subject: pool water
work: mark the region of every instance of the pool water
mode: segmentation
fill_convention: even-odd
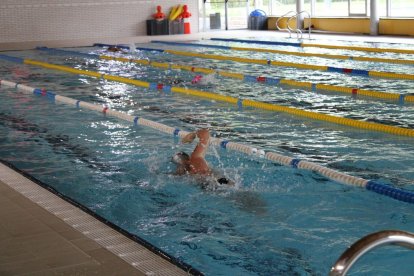
[[[183,145],[175,138],[145,127],[132,125],[97,113],[51,102],[1,87],[0,94],[0,157],[84,205],[122,228],[147,240],[158,247],[209,275],[326,275],[334,262],[348,246],[364,235],[386,229],[396,229],[414,232],[413,206],[358,188],[337,183],[312,172],[281,166],[268,161],[221,149],[210,148],[207,160],[211,165],[237,182],[236,187],[205,191],[193,178],[173,176],[174,166],[169,160],[176,151],[192,151],[192,145]],[[213,135],[321,164],[349,174],[411,190],[414,177],[414,150],[412,138],[367,131],[275,113],[251,109],[239,110],[236,106],[188,96],[162,93],[124,84],[0,61],[1,79],[23,82],[34,87],[44,87],[58,94],[93,103],[109,103],[112,108],[182,129],[190,130],[210,125]],[[313,111],[413,128],[413,106],[365,98],[354,99],[346,95],[310,92],[305,90],[263,85],[219,78],[214,84],[199,89],[292,106]],[[186,64],[191,61],[192,66],[212,67],[246,73],[301,78],[301,73],[321,82],[345,84],[354,83],[401,93],[412,93],[412,82],[400,80],[393,81],[314,72],[238,64],[234,68],[234,63],[192,59],[151,52],[136,52],[133,57]],[[33,51],[24,51],[7,54],[111,74],[161,82],[180,80],[178,85],[189,86],[194,74],[171,70],[162,70],[144,66]],[[412,251],[396,247],[385,247],[367,254],[349,271],[354,275],[408,275],[414,268]],[[80,48],[74,50],[90,53],[104,53],[100,48]],[[386,70],[393,71],[393,65],[382,64]],[[405,72],[412,72],[412,66],[405,66]]]

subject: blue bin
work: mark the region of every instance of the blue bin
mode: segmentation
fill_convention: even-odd
[[[248,29],[255,30],[262,30],[266,29],[267,18],[266,14],[263,10],[257,9],[250,13],[248,23]]]

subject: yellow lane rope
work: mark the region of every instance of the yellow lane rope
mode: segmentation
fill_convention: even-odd
[[[283,106],[267,103],[251,100],[244,100],[233,97],[213,93],[179,87],[168,87],[171,92],[181,93],[185,94],[234,104],[266,110],[286,113],[294,115],[327,122],[363,129],[388,133],[397,135],[414,137],[414,129],[403,128],[376,123],[356,120],[312,112],[290,107]],[[40,66],[46,68],[77,74],[86,75],[92,77],[125,83],[147,88],[150,88],[153,84],[145,81],[135,80],[123,77],[102,74],[98,72],[77,69],[61,65],[56,65],[29,59],[24,59],[23,63],[26,64]],[[155,84],[155,89],[163,90],[166,88],[161,84]]]

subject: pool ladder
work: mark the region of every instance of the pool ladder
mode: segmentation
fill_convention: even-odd
[[[385,230],[379,232],[373,233],[366,236],[356,242],[342,254],[331,269],[329,276],[340,276],[345,275],[354,263],[363,255],[369,251],[377,247],[382,245],[389,244],[397,245],[406,247],[414,250],[414,234],[408,232],[396,230]]]
[[[311,28],[311,18],[310,14],[306,11],[303,11],[296,13],[293,11],[289,11],[277,19],[276,24],[276,28],[281,31],[287,31],[289,32],[289,36],[291,39],[292,35],[292,32],[296,32],[298,40],[299,38],[302,39],[303,37],[303,31],[298,28],[293,29],[293,28],[290,27],[290,22],[293,18],[297,18],[299,14],[305,14],[308,16],[309,20],[309,25],[308,32],[309,38],[310,40]],[[289,16],[287,15],[291,15],[288,19],[286,25],[287,23],[287,28],[281,28],[279,25],[279,23],[283,18]]]

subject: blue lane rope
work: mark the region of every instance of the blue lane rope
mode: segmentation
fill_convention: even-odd
[[[242,110],[243,108],[243,99],[238,99],[237,104],[239,110]]]
[[[162,89],[163,92],[167,93],[171,93],[171,88],[173,87],[166,85],[164,85]]]
[[[100,47],[116,47],[121,49],[125,49],[129,50],[129,46],[124,45],[120,45],[116,44],[117,45],[111,44],[110,44],[97,43],[93,44],[93,46]]]
[[[24,63],[24,59],[22,58],[14,57],[6,55],[0,54],[0,59],[2,59],[8,61],[22,64]]]
[[[388,185],[381,184],[371,180],[367,183],[366,188],[367,190],[375,192],[382,195],[385,195],[392,198],[402,201],[410,203],[414,203],[414,192],[406,190],[404,190],[392,187]]]
[[[298,168],[298,165],[301,160],[302,159],[292,159],[291,163],[289,164],[294,168]]]
[[[33,91],[33,94],[36,95],[40,95],[41,93],[41,89],[37,88],[36,87]],[[17,89],[17,86],[16,87]]]
[[[256,82],[257,78],[255,76],[245,75],[243,79],[244,81],[249,82]]]
[[[405,103],[405,97],[406,95],[405,94],[401,94],[399,98],[399,104],[402,105]]]
[[[100,55],[94,54],[84,53],[76,51],[66,50],[61,50],[52,48],[44,47],[36,47],[36,50],[45,51],[50,52],[54,54],[63,54],[65,53],[83,57],[99,59],[100,57]]]
[[[138,50],[147,51],[154,52],[158,52],[162,53],[165,51],[161,49],[149,48],[141,47],[137,47],[134,49]]]
[[[49,91],[50,92],[46,92],[48,93],[46,94],[48,99],[52,101],[53,102],[55,102],[55,98],[56,94]]]
[[[179,135],[180,129],[176,128],[174,131],[174,133],[173,133],[175,137]]]
[[[351,74],[363,76],[369,76],[369,71],[360,69],[352,69],[352,73]]]
[[[139,118],[137,115],[134,119],[134,125],[138,125],[138,122]]]
[[[279,85],[280,83],[280,79],[267,77],[265,81],[265,83],[273,85]]]
[[[96,47],[117,47],[117,48],[129,50],[130,48],[130,47],[125,45],[111,44],[96,43],[92,45]],[[164,50],[160,49],[149,48],[141,47],[135,47],[136,51],[137,50],[156,52],[164,52]]]
[[[328,65],[327,70],[327,72],[332,72],[343,73],[343,69],[341,68],[333,67],[329,67]]]
[[[150,82],[149,89],[156,90],[157,90],[157,88],[158,84],[156,83],[151,83]]]
[[[299,43],[284,42],[270,41],[266,41],[250,40],[234,39],[216,38],[212,38],[209,40],[218,41],[233,42],[237,42],[253,44],[273,45],[286,46],[302,47],[300,46],[303,44]]]
[[[224,140],[223,142],[222,140],[220,144],[221,148],[226,149],[227,145],[229,142],[230,141]]]
[[[196,43],[198,44],[192,43],[174,42],[168,41],[164,41],[152,40],[151,43],[156,43],[163,44],[180,46],[197,47],[202,47],[220,49],[227,50],[231,50],[231,47],[227,46],[215,45],[206,44],[202,44]]]

